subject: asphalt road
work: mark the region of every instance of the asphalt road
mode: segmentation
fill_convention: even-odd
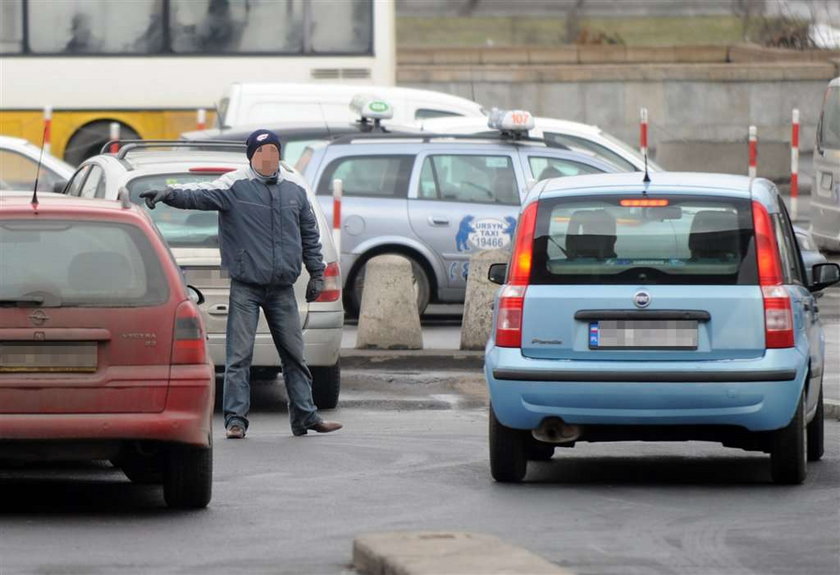
[[[551,462],[531,464],[526,485],[497,485],[489,478],[485,409],[342,409],[334,414],[347,428],[332,435],[292,438],[279,393],[262,392],[248,437],[241,441],[217,439],[214,498],[207,511],[171,512],[164,508],[159,488],[129,484],[119,472],[105,466],[0,468],[0,573],[75,574],[335,574],[348,574],[353,537],[364,532],[407,530],[461,530],[493,534],[582,574],[803,574],[837,574],[840,548],[837,535],[840,495],[840,422],[827,421],[827,452],[824,461],[810,465],[808,482],[796,488],[770,484],[769,457],[702,443],[581,445],[558,453]]]

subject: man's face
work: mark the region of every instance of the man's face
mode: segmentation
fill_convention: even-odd
[[[252,157],[251,162],[252,168],[261,175],[266,176],[270,176],[276,173],[279,167],[280,155],[278,148],[273,144],[265,144],[258,148]]]

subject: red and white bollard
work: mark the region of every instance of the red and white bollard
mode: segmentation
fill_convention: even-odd
[[[116,154],[119,150],[120,128],[120,124],[117,122],[110,122],[110,138],[111,142],[109,150],[110,153]]]
[[[206,130],[206,111],[203,107],[197,110],[197,130]]]
[[[748,176],[751,178],[755,178],[757,174],[757,159],[758,155],[757,144],[757,130],[756,126],[749,126],[749,161]]]
[[[51,134],[52,112],[52,106],[45,106],[43,110],[43,123],[44,127],[43,136],[43,143],[42,148],[45,154],[51,154]]]
[[[798,219],[798,179],[799,157],[799,147],[800,115],[798,109],[794,109],[792,113],[791,157],[791,174],[790,191],[792,220]]]
[[[648,112],[647,108],[641,108],[640,113],[640,151],[642,155],[646,157],[648,152]]]
[[[333,199],[332,228],[333,238],[337,254],[338,254],[340,260],[341,252],[341,207],[343,191],[343,183],[341,179],[335,179],[333,182]]]

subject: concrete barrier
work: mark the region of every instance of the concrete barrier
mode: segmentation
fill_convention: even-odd
[[[359,572],[366,575],[492,575],[511,574],[546,575],[571,575],[571,572],[523,548],[509,544],[494,536],[479,533],[459,532],[390,532],[366,534],[356,537],[353,544],[353,566]]]
[[[472,255],[470,261],[461,331],[461,339],[460,350],[483,350],[490,334],[492,327],[492,304],[494,296],[499,286],[490,282],[487,278],[489,267],[496,263],[507,263],[510,257],[509,250],[498,249],[478,252]]]
[[[366,263],[364,287],[359,316],[356,349],[423,349],[423,342],[415,291],[413,285],[413,276],[411,264],[406,258],[396,255],[382,255],[373,258]]]

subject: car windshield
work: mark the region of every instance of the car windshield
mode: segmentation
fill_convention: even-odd
[[[15,151],[6,149],[0,149],[0,190],[32,190],[34,186],[36,175],[38,176],[38,192],[54,192],[55,183],[66,180],[57,173],[42,164],[39,169],[37,160],[33,159]]]
[[[186,210],[174,208],[161,203],[149,212],[170,247],[211,248],[218,248],[218,214],[214,211]],[[178,174],[161,174],[136,178],[128,184],[131,202],[145,205],[139,196],[143,191],[164,189],[169,186],[191,183],[211,182],[219,178],[220,174],[203,174],[182,173]]]
[[[68,306],[129,307],[158,305],[168,300],[168,284],[153,247],[139,228],[125,224],[55,220],[7,220],[0,220],[0,306],[27,305],[51,307]]]
[[[825,97],[821,127],[821,142],[822,147],[840,151],[840,87],[836,87],[828,90]]]
[[[659,194],[653,196],[628,195],[551,198],[540,201],[534,247],[531,284],[708,284],[725,285],[757,283],[750,202],[741,199]]]
[[[305,151],[322,145],[328,142],[328,138],[312,138],[314,139],[296,140],[290,140],[283,146],[282,155],[282,159],[288,164],[293,166],[297,165]]]

